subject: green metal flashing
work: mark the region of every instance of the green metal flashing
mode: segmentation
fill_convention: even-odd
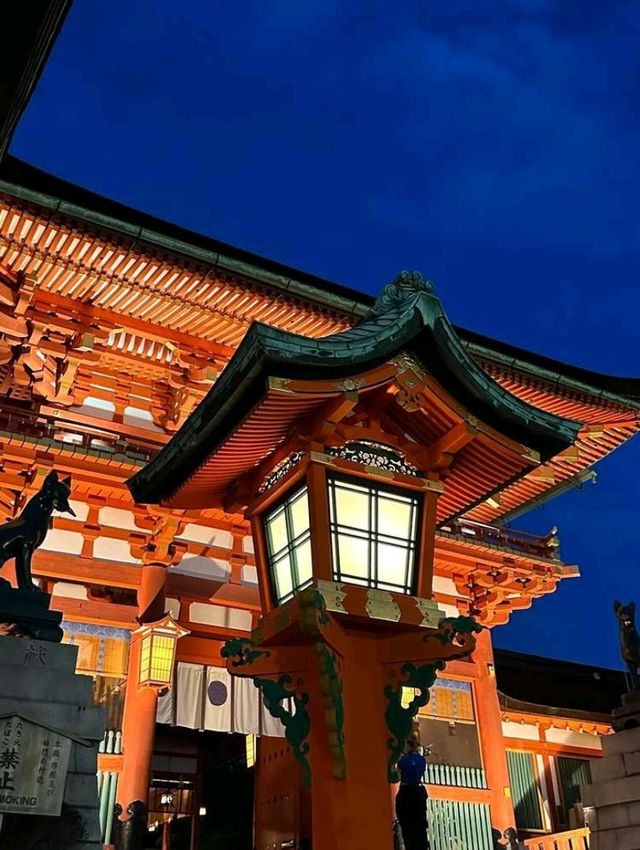
[[[383,293],[363,321],[345,332],[318,339],[304,337],[258,323],[252,325],[236,353],[206,397],[182,427],[147,467],[127,482],[137,502],[158,502],[168,499],[232,431],[264,394],[269,376],[296,379],[344,379],[376,367],[403,352],[408,352],[477,418],[509,437],[537,451],[544,461],[574,443],[580,424],[545,412],[523,402],[492,380],[468,354],[450,324],[439,300],[432,292],[432,287],[417,274],[402,273]]]
[[[640,380],[636,378],[619,378],[596,373],[559,363],[555,364],[558,368],[550,368],[539,361],[551,363],[547,358],[542,358],[532,353],[527,357],[528,352],[517,349],[517,355],[503,353],[495,347],[490,347],[473,340],[462,338],[462,344],[473,356],[491,361],[505,368],[515,370],[538,379],[550,385],[582,394],[594,399],[640,411]],[[591,384],[567,374],[567,371],[576,372],[590,378]],[[626,390],[626,393],[603,388],[603,384],[613,385]],[[469,332],[464,331],[459,334],[463,337]],[[564,365],[565,373],[559,370]]]
[[[586,470],[576,474],[568,479],[552,486],[541,494],[524,503],[515,509],[499,516],[494,519],[494,524],[502,526],[516,519],[525,513],[570,490],[580,488],[589,481],[595,483],[597,479],[597,472],[594,470]]]

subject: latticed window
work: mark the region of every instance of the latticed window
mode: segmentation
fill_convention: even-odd
[[[303,487],[292,494],[267,515],[264,522],[270,570],[275,598],[278,604],[285,602],[312,580],[312,567],[308,497],[307,488]]]
[[[539,830],[543,829],[542,810],[534,759],[531,753],[507,750],[506,752],[517,828]]]
[[[430,699],[426,706],[422,707],[419,712],[422,715],[457,722],[474,722],[475,718],[471,683],[439,677],[430,692]]]
[[[568,814],[575,804],[581,800],[581,787],[591,783],[591,774],[589,762],[584,759],[580,759],[565,757],[558,757],[557,762],[561,785],[565,816],[568,821]]]
[[[420,496],[411,491],[385,487],[359,480],[333,476],[328,478],[329,504],[334,580],[408,594],[414,591]]]

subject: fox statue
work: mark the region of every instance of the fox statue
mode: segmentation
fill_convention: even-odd
[[[69,503],[71,477],[60,480],[55,471],[51,471],[45,479],[42,489],[30,499],[19,516],[0,526],[0,570],[10,558],[15,558],[16,573],[18,588],[30,592],[39,592],[32,579],[31,568],[31,561],[34,550],[43,543],[50,525],[53,510],[75,514]],[[1,578],[0,583],[7,584]]]
[[[625,604],[615,601],[614,608],[620,630],[620,641],[622,657],[627,666],[632,690],[640,688],[640,637],[635,624],[636,604],[632,602]]]

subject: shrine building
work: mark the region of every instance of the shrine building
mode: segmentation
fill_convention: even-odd
[[[529,850],[587,850],[589,834],[581,819],[580,794],[625,683],[622,673],[492,649],[492,632],[580,571],[563,561],[556,529],[541,537],[519,527],[525,512],[593,479],[596,463],[636,434],[640,426],[640,381],[599,375],[453,326],[446,317],[447,296],[415,272],[376,282],[378,299],[197,234],[86,191],[4,153],[70,5],[69,0],[44,0],[9,10],[15,59],[0,91],[0,522],[15,517],[52,469],[71,478],[73,515],[56,515],[44,545],[34,555],[34,576],[63,616],[64,640],[79,647],[77,670],[93,679],[94,700],[106,710],[97,781],[103,846],[197,848],[391,850],[395,761],[412,732],[430,752],[427,773],[431,850],[493,850],[495,831],[516,825]]]
[[[202,837],[226,834],[250,848],[254,821],[256,848],[303,847],[314,815],[305,783],[305,739],[292,742],[288,719],[271,715],[263,692],[231,665],[232,648],[291,634],[291,608],[315,590],[332,619],[352,615],[360,630],[401,625],[425,634],[445,618],[471,617],[484,627],[470,656],[449,659],[414,714],[421,741],[433,749],[428,772],[433,848],[443,850],[454,837],[477,850],[491,850],[491,831],[514,825],[545,849],[545,837],[571,829],[581,838],[574,805],[609,724],[607,699],[594,698],[600,679],[622,681],[607,671],[552,672],[539,660],[492,653],[491,632],[580,572],[562,559],[556,531],[540,537],[518,527],[526,511],[594,477],[593,465],[638,432],[640,383],[569,366],[450,325],[439,292],[417,274],[402,275],[376,299],[253,255],[107,200],[6,156],[0,167],[0,519],[14,517],[52,468],[71,477],[73,517],[59,515],[34,561],[36,577],[64,616],[65,640],[80,646],[78,670],[93,677],[95,700],[105,706],[107,719],[98,775],[104,844],[111,844],[115,823],[137,799],[148,807],[149,841],[171,820],[174,846],[197,848]],[[572,674],[590,683],[580,704],[537,703],[532,693],[517,693],[518,671],[530,669],[549,681]],[[347,741],[366,726],[370,749],[384,755],[391,730],[369,724],[365,702],[344,721],[351,730],[331,755],[335,781],[348,763]],[[408,680],[401,697],[404,711],[421,689]],[[341,682],[350,701],[358,668]]]

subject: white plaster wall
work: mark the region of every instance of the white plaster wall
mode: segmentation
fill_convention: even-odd
[[[164,433],[163,429],[156,425],[153,421],[153,417],[150,411],[137,407],[129,406],[125,408],[123,415],[123,423],[132,426],[156,432]]]
[[[205,603],[191,603],[189,610],[189,620],[194,623],[237,629],[246,631],[250,631],[252,626],[252,618],[250,612],[229,607]]]
[[[255,550],[253,537],[250,535],[244,537],[243,542],[243,550],[245,553],[254,554]]]
[[[98,520],[101,525],[128,530],[141,530],[140,526],[136,525],[135,518],[135,514],[131,511],[118,508],[109,507],[105,506],[100,509],[98,515]]]
[[[86,587],[82,585],[64,582],[56,582],[54,588],[53,592],[55,596],[84,600],[88,600],[88,595]]]
[[[577,747],[593,749],[598,751],[602,749],[601,741],[599,736],[584,732],[578,732],[567,729],[550,728],[546,732],[546,737],[548,742]]]
[[[186,526],[182,534],[175,539],[202,543],[207,545],[218,546],[228,549],[232,548],[233,538],[231,533],[225,530],[189,523]]]
[[[79,532],[75,532],[55,528],[50,529],[41,548],[45,550],[54,551],[77,555],[82,551],[83,543],[83,535]]]
[[[460,596],[460,595],[453,580],[447,577],[435,575],[433,577],[432,589],[434,593],[440,593],[444,595],[456,597]]]
[[[169,614],[170,613],[174,620],[178,620],[180,616],[181,608],[181,604],[180,600],[176,598],[172,598],[168,597],[166,600],[166,608]]]
[[[438,602],[438,607],[444,612],[446,617],[456,617],[460,615],[460,611],[456,606],[435,600]]]
[[[196,556],[186,555],[178,565],[171,568],[172,572],[195,577],[223,581],[227,581],[230,574],[230,564],[216,559],[202,556]]]
[[[502,721],[502,727],[503,735],[507,738],[517,738],[538,741],[540,740],[539,728],[534,724],[524,724],[510,721],[508,722]]]
[[[249,565],[244,565],[242,569],[242,581],[249,584],[258,584],[258,576],[257,567]]]
[[[70,498],[69,503],[76,515],[77,520],[81,522],[86,521],[89,511],[89,507],[87,503],[71,499]],[[57,511],[55,516],[59,515]]]
[[[109,401],[88,396],[81,406],[74,406],[70,408],[70,411],[107,420],[112,420],[115,412],[115,405]]]
[[[139,564],[141,562],[131,555],[130,547],[128,541],[105,537],[100,537],[95,540],[93,550],[94,557],[102,559],[127,563]]]

